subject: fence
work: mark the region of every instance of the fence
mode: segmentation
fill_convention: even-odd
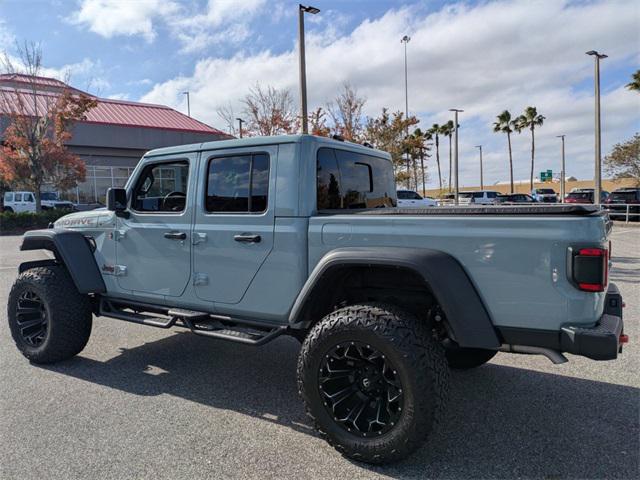
[[[605,210],[609,213],[610,218],[624,216],[625,220],[625,223],[629,223],[630,219],[633,217],[640,217],[640,204],[615,204],[616,207],[625,207],[624,210],[617,208],[612,210],[611,208],[606,208],[609,206],[605,206]],[[631,211],[635,206],[635,213]]]

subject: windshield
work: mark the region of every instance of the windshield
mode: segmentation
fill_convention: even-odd
[[[555,194],[555,191],[552,189],[537,189],[537,193],[540,194]]]
[[[58,200],[58,198],[57,193],[53,192],[42,192],[41,195],[41,200],[49,201],[53,201]]]
[[[411,191],[398,191],[396,196],[400,199],[405,200],[421,200],[422,198],[418,193]]]
[[[459,192],[459,197],[462,198],[473,198],[474,196],[474,192],[461,192],[460,194]]]

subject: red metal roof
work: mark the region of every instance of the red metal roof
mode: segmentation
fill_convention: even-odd
[[[95,97],[97,101],[97,106],[88,111],[86,120],[82,123],[91,123],[113,125],[128,127],[138,127],[215,134],[231,138],[228,134],[185,115],[167,106],[127,101],[106,99]],[[33,105],[33,95],[31,91],[24,88],[19,88],[16,83],[32,84],[30,79],[20,75],[0,75],[0,114],[9,113],[17,107],[19,97],[31,116],[46,111],[48,105],[56,99],[58,92],[47,90],[38,91],[35,96],[37,107]],[[38,77],[36,85],[58,88],[62,91],[71,88],[72,92],[78,91],[57,80],[43,77]],[[10,83],[15,85],[7,87]]]

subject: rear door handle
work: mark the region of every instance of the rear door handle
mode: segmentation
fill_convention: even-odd
[[[164,235],[165,238],[175,240],[184,240],[187,238],[187,234],[184,232],[165,232]]]
[[[239,242],[248,243],[258,243],[262,240],[260,235],[246,234],[239,234],[234,236],[234,240]]]

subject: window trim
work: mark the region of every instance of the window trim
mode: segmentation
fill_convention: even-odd
[[[271,167],[272,166],[270,153],[268,151],[259,150],[255,151],[246,151],[217,155],[212,155],[206,158],[203,180],[204,183],[202,209],[205,215],[250,215],[259,216],[264,215],[268,212],[270,207]],[[251,156],[249,175],[248,211],[209,211],[207,208],[208,186],[208,180],[211,162],[216,159],[237,157],[241,156]],[[268,160],[267,202],[264,210],[253,212],[251,211],[253,170],[254,159],[252,158],[256,155],[266,155]]]
[[[180,157],[178,158],[165,159],[155,162],[150,162],[142,167],[139,174],[135,180],[131,190],[127,191],[128,201],[128,207],[130,211],[138,215],[165,215],[180,216],[185,214],[188,209],[189,189],[191,177],[192,163],[188,157]],[[141,211],[133,208],[133,195],[138,187],[143,174],[148,168],[167,163],[186,163],[188,167],[187,190],[185,200],[185,207],[182,211],[178,212],[154,211]]]

